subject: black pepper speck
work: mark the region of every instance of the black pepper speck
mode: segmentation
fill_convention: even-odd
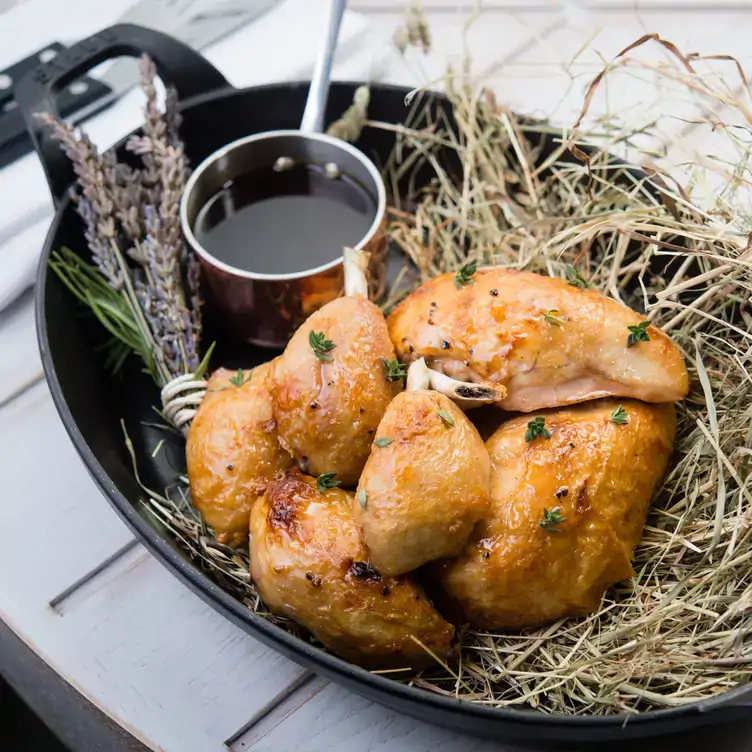
[[[450,344],[447,340],[443,340],[441,344],[441,348],[446,350],[450,349],[451,345]]]
[[[365,408],[361,406],[359,409],[359,413],[362,414],[364,414],[365,410]]]
[[[490,292],[491,296],[495,296],[494,297],[498,296],[498,290],[496,289],[491,289]]]
[[[569,491],[568,487],[560,487],[555,493],[556,498],[560,499],[565,497],[568,495]]]
[[[390,592],[390,591],[387,585],[383,586],[382,591],[381,591],[383,596],[388,596]]]
[[[227,470],[230,471],[232,471],[234,468],[233,464],[228,464],[227,466]]]
[[[483,554],[483,558],[486,559],[490,558],[490,552],[486,551],[484,551]]]
[[[319,405],[318,404],[318,403],[314,401],[310,403],[310,408],[313,409],[317,409]]]

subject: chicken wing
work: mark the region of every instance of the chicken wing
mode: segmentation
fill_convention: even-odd
[[[268,386],[272,363],[241,373],[220,368],[209,379],[206,393],[189,430],[186,447],[187,472],[190,484],[192,503],[214,530],[219,541],[231,546],[239,546],[247,541],[250,508],[276,473],[292,464],[290,457],[279,445]]]
[[[642,530],[651,499],[667,468],[676,430],[674,404],[652,405],[636,401],[624,401],[604,400],[541,414],[545,422],[531,431],[528,417],[518,417],[502,425],[487,443],[493,465],[491,485],[491,514],[476,529],[462,556],[441,566],[439,577],[444,588],[473,624],[481,628],[513,629],[544,624],[566,616],[584,615],[595,610],[607,587],[632,575],[631,557]]]
[[[498,405],[506,410],[527,412],[607,396],[633,397],[654,403],[679,400],[688,392],[688,375],[682,356],[672,341],[653,325],[640,327],[642,316],[595,291],[579,289],[562,280],[498,267],[478,270],[469,281],[458,282],[452,274],[443,274],[422,285],[395,308],[388,320],[390,334],[399,358],[405,363],[424,356],[429,366],[459,379],[490,382],[506,386],[507,395]],[[643,330],[634,335],[629,326]]]
[[[429,376],[423,360],[411,364],[406,391],[398,395],[390,404],[379,426],[372,449],[359,483],[354,509],[374,566],[383,574],[396,575],[410,571],[436,559],[455,556],[462,550],[473,528],[488,507],[491,465],[488,453],[476,429],[460,409],[445,395],[428,389]],[[425,382],[412,377],[421,366],[425,371]]]
[[[338,480],[346,486],[355,486],[368,456],[375,432],[388,404],[402,390],[402,377],[390,373],[386,364],[396,358],[382,312],[376,305],[360,296],[366,294],[367,287],[362,277],[354,284],[358,269],[346,260],[345,268],[347,291],[353,295],[332,301],[311,315],[293,336],[283,354],[278,358],[274,371],[274,415],[283,442],[302,470],[315,476],[334,472]]]
[[[251,575],[263,600],[274,613],[286,616],[308,628],[324,645],[343,658],[368,667],[421,667],[432,663],[432,658],[412,637],[440,656],[447,653],[454,631],[433,607],[421,589],[408,577],[384,577],[371,566],[352,513],[353,494],[336,487],[321,493],[314,478],[305,476],[294,468],[270,484],[264,497],[251,511]]]

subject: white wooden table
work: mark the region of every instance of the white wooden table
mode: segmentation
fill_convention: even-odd
[[[0,315],[0,475],[7,483],[0,507],[0,617],[29,647],[97,707],[150,748],[178,752],[211,752],[223,750],[472,750],[513,749],[434,728],[385,709],[305,671],[225,621],[176,580],[136,542],[93,485],[64,432],[43,379],[35,339],[31,294]],[[476,71],[485,72],[500,98],[522,112],[548,112],[559,102],[553,118],[570,124],[579,107],[586,82],[600,67],[597,50],[607,58],[647,31],[657,31],[687,49],[737,54],[747,63],[752,2],[682,0],[574,2],[486,0],[483,20],[471,27],[467,36]],[[386,80],[412,85],[442,74],[447,55],[462,57],[461,29],[465,16],[452,0],[423,0],[431,22],[436,53],[425,60],[411,53],[407,62],[395,59],[381,73]],[[352,7],[371,17],[373,25],[389,37],[401,18],[401,0],[351,0]],[[714,747],[731,750],[752,749],[744,734],[712,734]],[[643,93],[637,81],[631,90],[618,92],[625,102],[638,107]],[[668,147],[693,136],[686,126],[664,135]],[[697,735],[682,744],[698,750],[710,747],[709,735]],[[570,67],[568,63],[600,27],[597,39]],[[0,195],[14,187],[3,184],[0,174]],[[77,0],[67,0],[72,14]]]

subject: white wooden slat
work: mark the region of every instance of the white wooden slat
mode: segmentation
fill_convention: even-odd
[[[41,362],[37,345],[32,294],[26,294],[0,313],[0,352],[3,356],[0,360],[0,405],[4,404],[20,391],[39,380],[42,374]],[[3,262],[2,252],[0,249],[0,269]]]
[[[607,61],[644,34],[656,32],[686,53],[697,52],[710,54],[722,52],[748,59],[748,46],[741,30],[748,21],[748,13],[715,13],[713,23],[707,23],[702,13],[645,12],[637,13],[569,12],[567,25],[549,35],[537,47],[532,48],[489,80],[500,99],[521,112],[548,117],[554,122],[567,126],[573,124],[583,105],[587,87]],[[593,99],[586,125],[609,112],[618,115],[622,123],[643,125],[651,121],[657,112],[666,113],[671,117],[662,121],[656,138],[638,137],[637,143],[657,149],[672,141],[685,125],[684,121],[696,116],[702,103],[684,87],[649,71],[631,71],[610,76]],[[660,45],[651,42],[630,54],[631,58],[652,63],[665,62],[670,56]],[[716,67],[730,67],[728,63],[714,63]]]
[[[436,752],[518,752],[519,746],[481,740],[418,721],[378,705],[335,684],[317,678],[301,688],[233,745],[232,752],[317,752],[323,750],[330,752],[406,752]]]
[[[0,548],[0,569],[8,574],[0,591],[0,617],[46,661],[104,711],[156,748],[186,752],[209,752],[224,749],[223,742],[300,676],[302,669],[233,626],[180,583],[139,545],[66,599],[54,610],[47,605],[50,599],[132,538],[94,485],[76,455],[55,412],[45,385],[41,384],[0,410],[0,436],[4,437],[0,465],[6,484],[0,519],[5,544]]]
[[[427,55],[420,49],[409,47],[404,56],[395,51],[383,65],[380,80],[408,86],[426,86],[442,89],[448,64],[461,71],[466,56],[470,56],[473,70],[479,73],[507,65],[538,39],[542,39],[562,22],[557,14],[531,14],[523,18],[506,13],[482,13],[479,17],[468,11],[454,9],[426,14],[431,34],[432,49]],[[403,15],[399,13],[383,13],[369,18],[375,31],[391,41],[397,27],[403,24]]]

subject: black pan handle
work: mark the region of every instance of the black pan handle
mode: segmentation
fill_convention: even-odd
[[[210,63],[190,47],[160,32],[130,24],[118,24],[102,31],[66,49],[52,60],[26,75],[14,89],[14,97],[22,113],[34,147],[43,165],[52,196],[56,205],[61,201],[75,177],[71,164],[49,132],[38,120],[36,113],[49,112],[58,115],[55,98],[57,92],[101,63],[113,58],[123,56],[137,57],[145,53],[154,60],[160,79],[175,86],[181,101],[230,86],[223,75]]]

